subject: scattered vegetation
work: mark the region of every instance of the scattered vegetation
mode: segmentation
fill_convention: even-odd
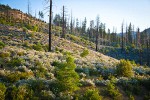
[[[145,67],[135,63],[137,61],[120,60],[120,61],[91,50],[89,52],[89,48],[95,49],[94,38],[89,38],[84,34],[79,36],[75,36],[75,32],[71,32],[74,34],[66,34],[66,39],[60,38],[61,32],[62,31],[61,27],[53,25],[52,28],[54,34],[52,34],[52,43],[53,47],[51,48],[56,52],[48,52],[48,46],[47,42],[48,38],[47,30],[45,30],[45,24],[40,21],[38,25],[34,25],[26,23],[18,24],[20,26],[15,27],[15,19],[12,23],[7,21],[1,17],[0,22],[6,25],[0,25],[2,32],[0,29],[0,50],[1,48],[0,55],[0,100],[40,100],[40,99],[47,100],[97,100],[108,99],[121,100],[127,97],[131,100],[135,100],[139,97],[145,100],[149,100],[150,96],[149,92],[150,90],[150,68],[145,66]],[[117,59],[124,58],[126,54],[131,55],[136,54],[141,51],[139,50],[136,51],[136,45],[134,44],[125,47],[125,48],[121,53],[121,45],[116,41],[117,39],[113,39],[114,41],[109,44],[108,48],[104,46],[105,47],[99,51],[105,53],[110,53],[115,55]],[[107,45],[108,43],[107,39],[102,40],[100,45]],[[111,39],[115,37],[115,34],[111,34]],[[142,54],[145,54],[146,50],[142,49]],[[108,37],[110,36],[104,33],[104,37]],[[74,29],[79,33],[80,29]],[[83,33],[86,33],[86,31],[82,30]],[[83,47],[88,48],[83,50]],[[16,27],[22,28],[21,30]],[[10,8],[6,6],[6,8],[12,9]],[[110,45],[114,46],[116,47],[111,47]],[[122,53],[122,56],[118,55]],[[26,34],[23,33],[26,32]]]

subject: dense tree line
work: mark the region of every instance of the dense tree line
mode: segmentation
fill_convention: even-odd
[[[140,28],[135,29],[134,25],[131,23],[129,23],[129,25],[124,26],[124,22],[122,22],[120,34],[115,31],[118,30],[114,28],[112,32],[111,31],[110,29],[106,29],[106,27],[105,23],[101,22],[99,16],[98,17],[97,16],[95,21],[93,20],[90,21],[90,24],[88,28],[87,23],[87,18],[85,17],[83,21],[79,21],[79,20],[77,17],[76,19],[72,17],[72,12],[71,14],[71,21],[64,20],[66,21],[64,22],[63,21],[63,16],[59,15],[61,14],[56,14],[53,20],[54,25],[58,26],[62,27],[61,26],[65,27],[65,33],[72,34],[83,38],[87,40],[91,41],[96,44],[95,50],[98,51],[102,48],[100,47],[114,47],[121,48],[122,53],[128,54],[127,53],[130,48],[135,49],[139,51],[138,53],[140,61],[139,61],[141,65],[143,61],[142,62],[143,57],[146,57],[143,55],[147,55],[147,61],[145,61],[148,66],[149,64],[149,58],[150,40],[150,35],[149,31],[145,30],[142,32],[140,32]],[[62,23],[66,23],[64,24]],[[66,25],[64,26],[62,25]]]

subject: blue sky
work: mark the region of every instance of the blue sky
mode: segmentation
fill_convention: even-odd
[[[61,13],[62,9],[63,4],[64,5],[66,9],[67,15],[69,17],[72,9],[73,16],[74,18],[78,18],[80,20],[84,20],[85,16],[86,17],[88,21],[88,25],[90,20],[95,20],[97,15],[101,16],[100,17],[100,21],[106,24],[106,28],[110,28],[112,32],[113,27],[117,28],[117,32],[120,32],[121,30],[121,22],[122,24],[123,20],[125,25],[130,23],[130,22],[135,25],[135,29],[138,27],[140,27],[141,31],[145,29],[150,27],[150,11],[149,13],[150,7],[150,0],[53,0],[53,10],[54,14],[59,13]],[[0,3],[9,5],[13,8],[16,8],[22,10],[23,12],[27,12],[27,4],[28,0],[0,0]],[[43,10],[47,5],[46,6],[45,0],[30,0],[32,13],[34,15],[36,9],[36,12]],[[47,15],[45,15],[45,20],[48,21]]]

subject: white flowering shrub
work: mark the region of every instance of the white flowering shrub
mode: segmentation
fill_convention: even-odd
[[[83,86],[95,86],[94,80],[88,79],[81,79],[80,82]]]

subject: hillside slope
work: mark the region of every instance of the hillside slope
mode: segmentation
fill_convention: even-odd
[[[70,52],[75,58],[78,63],[80,63],[80,66],[83,66],[82,64],[86,64],[84,66],[95,67],[94,66],[94,64],[98,64],[99,63],[103,65],[104,66],[110,67],[114,65],[114,64],[119,61],[115,59],[104,55],[100,53],[96,52],[92,50],[88,50],[89,52],[89,54],[85,57],[81,57],[80,55],[86,48],[82,46],[72,42],[59,37],[53,35],[52,42],[53,50],[57,49],[61,50],[61,52],[56,54],[61,56],[62,54],[60,53],[64,52]],[[21,45],[28,42],[29,47],[33,46],[35,44],[39,43],[43,45],[47,45],[48,43],[48,34],[34,32],[30,32],[26,34],[25,38],[25,41],[24,39],[24,35],[25,33],[22,32],[21,29],[16,31],[15,27],[14,30],[12,27],[6,28],[8,30],[6,30],[3,28],[7,26],[1,26],[0,29],[4,29],[3,32],[0,33],[2,35],[0,36],[4,43],[8,45],[3,49],[7,50],[6,48],[16,48],[21,49],[27,51],[26,49],[28,49]],[[44,53],[43,56],[45,53],[50,54],[54,54],[57,52],[47,53],[49,52],[39,51],[40,52]],[[31,49],[32,52],[39,52],[34,50],[33,50]],[[53,58],[54,57],[50,58],[53,59]]]
[[[131,98],[135,98],[137,100],[141,100],[143,99],[148,100],[150,96],[149,94],[150,72],[150,68],[136,65],[137,64],[132,64],[128,61],[122,61],[122,63],[118,65],[120,61],[110,57],[94,51],[84,47],[85,44],[90,46],[94,45],[89,42],[84,40],[83,44],[83,45],[76,44],[80,39],[76,36],[72,43],[72,39],[69,40],[58,37],[53,34],[52,37],[52,52],[48,52],[48,34],[38,32],[28,31],[26,34],[21,27],[20,29],[14,27],[0,24],[0,89],[4,94],[0,98],[11,99],[15,99],[13,100],[24,98],[31,100],[35,99],[40,100],[44,97],[44,100],[71,100],[71,98],[79,98],[79,100],[82,100],[86,98],[90,98],[91,95],[85,97],[88,93],[92,94],[99,99],[94,100],[100,100],[102,94],[104,100],[115,100],[113,99],[122,100],[127,100]],[[64,83],[64,87],[67,84],[72,84],[71,87],[76,85],[80,89],[70,94],[68,88],[64,91],[61,92],[56,90],[61,89],[60,84],[62,85],[63,83],[57,84],[58,80],[62,80]],[[119,70],[120,76],[117,72],[117,66],[123,66],[124,70],[127,71],[123,77]],[[72,56],[75,60],[74,62],[70,63],[65,63],[68,56]],[[75,78],[74,74],[78,76],[80,85],[78,85],[72,82],[76,79]],[[58,71],[58,66],[63,68],[63,70],[59,72],[63,73],[60,77],[65,79],[59,79],[58,74],[60,74]],[[75,70],[71,71],[66,68],[74,66]],[[127,77],[128,74],[132,76]],[[67,67],[63,66],[67,64]]]

